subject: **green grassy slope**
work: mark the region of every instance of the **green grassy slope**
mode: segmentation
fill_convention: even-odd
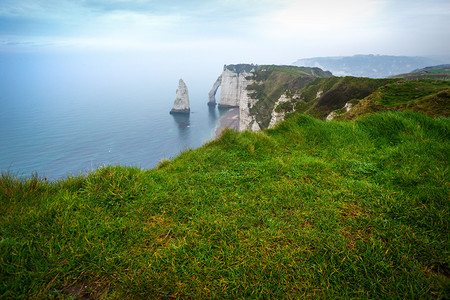
[[[46,298],[57,297],[166,299],[171,298],[273,298],[277,299],[310,297],[337,298],[449,298],[450,270],[449,239],[449,186],[450,123],[447,118],[434,119],[412,112],[397,112],[367,116],[352,122],[325,122],[295,113],[274,129],[256,133],[225,131],[221,137],[195,150],[186,151],[172,161],[163,161],[156,169],[144,171],[126,167],[104,167],[84,177],[68,178],[54,183],[36,178],[22,180],[5,173],[0,180],[0,298]]]
[[[338,78],[336,83],[328,90],[322,90],[322,95],[317,99],[309,99],[312,104],[305,112],[320,119],[324,119],[332,111],[341,108],[349,101],[356,99],[362,99],[369,95],[382,86],[389,82],[389,80],[381,79],[375,79],[351,77]]]
[[[250,96],[258,101],[250,110],[250,114],[255,116],[258,123],[262,128],[267,128],[269,125],[271,117],[271,113],[274,108],[275,104],[282,94],[283,94],[287,91],[294,91],[299,90],[315,79],[322,77],[332,77],[331,73],[322,70],[318,68],[312,68],[288,66],[268,65],[263,65],[257,67],[250,78],[257,81],[246,88],[250,91]]]
[[[448,117],[450,113],[450,82],[443,80],[430,80],[376,79],[352,77],[334,77],[330,78],[317,78],[301,89],[296,91],[297,97],[291,97],[290,101],[278,105],[275,111],[288,113],[295,111],[310,115],[324,120],[332,112],[337,113],[336,119],[347,120],[354,119],[362,115],[379,111],[406,110],[421,112],[433,117],[440,116]],[[348,112],[343,108],[348,101],[355,106]]]
[[[395,81],[391,79],[375,79],[355,77],[333,77],[329,78],[320,78],[316,79],[303,88],[294,92],[300,96],[280,105],[275,109],[278,111],[290,112],[294,111],[304,113],[321,119],[325,119],[329,113],[344,106],[347,102],[365,98],[377,90],[378,88]]]
[[[401,78],[409,80],[431,79],[434,80],[438,79],[441,80],[450,80],[450,65],[446,64],[448,65],[442,65],[430,67],[425,68],[408,73],[394,76],[391,77],[393,78]]]
[[[450,117],[450,81],[436,80],[426,80],[425,79],[412,81],[400,80],[386,84],[370,95],[360,101],[355,101],[356,106],[349,111],[336,117],[336,119],[347,120],[356,118],[368,113],[372,113],[380,111],[405,110],[417,111],[433,117],[443,116]]]

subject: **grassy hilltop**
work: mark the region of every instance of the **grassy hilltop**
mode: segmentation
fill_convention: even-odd
[[[277,106],[276,111],[304,113],[323,120],[332,112],[336,113],[336,119],[345,120],[352,120],[368,113],[392,111],[410,110],[419,112],[432,117],[450,116],[450,80],[435,80],[425,79],[415,80],[393,79],[376,79],[353,77],[333,77],[329,78],[318,78],[299,90],[288,90],[284,92],[292,99]],[[348,103],[352,103],[352,108],[348,111],[343,107]]]
[[[358,77],[335,77],[329,72],[325,72],[318,68],[268,65],[258,66],[254,65],[241,64],[226,66],[236,72],[246,71],[252,73],[246,78],[256,81],[246,87],[254,103],[249,108],[250,115],[254,116],[259,126],[264,129],[269,127],[273,111],[286,114],[294,112],[306,114],[321,119],[326,119],[330,113],[334,113],[334,118],[342,120],[351,120],[365,114],[380,111],[411,110],[423,113],[432,117],[441,116],[449,117],[450,82],[448,78],[448,69],[443,69],[439,66],[426,68],[420,73],[400,75],[395,78],[377,79]],[[276,102],[283,96],[289,100],[281,103]],[[351,104],[352,108],[348,112],[345,104]]]
[[[156,169],[146,170],[122,166],[106,166],[83,176],[69,177],[52,183],[38,177],[23,179],[4,172],[0,180],[0,298],[62,298],[121,299],[214,298],[225,299],[262,298],[416,298],[445,299],[450,297],[449,213],[450,121],[445,117],[432,118],[419,112],[393,110],[353,117],[351,121],[325,121],[297,112],[291,114],[275,128],[255,133],[225,130],[221,137],[198,149],[186,151],[172,160],[163,160]],[[387,89],[396,81],[387,81],[387,85],[373,86],[377,93],[374,99],[384,107],[404,106],[446,91],[442,86],[416,99],[400,103],[400,91]],[[448,97],[442,94],[441,104],[447,107]],[[371,84],[360,79],[363,88]]]
[[[391,77],[394,78],[402,78],[410,80],[429,79],[431,79],[450,80],[450,64],[445,64],[447,65],[441,65],[433,66],[415,70],[409,73],[393,76]]]

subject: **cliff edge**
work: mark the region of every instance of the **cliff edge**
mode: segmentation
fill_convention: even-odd
[[[290,90],[299,90],[315,79],[321,77],[332,77],[332,73],[326,72],[318,68],[312,68],[289,66],[267,65],[241,64],[234,65],[225,65],[221,74],[213,85],[209,95],[208,105],[216,105],[215,95],[219,87],[221,87],[219,107],[239,107],[239,131],[246,131],[244,130],[257,131],[269,127],[275,106],[280,103],[279,98],[286,92]]]

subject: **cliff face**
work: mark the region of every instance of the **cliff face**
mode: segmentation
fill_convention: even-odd
[[[250,64],[239,64],[237,65],[225,65],[223,71],[214,84],[209,94],[209,98],[208,105],[216,105],[216,100],[215,96],[219,87],[221,87],[221,90],[219,103],[219,107],[235,107],[239,108],[237,127],[239,131],[249,130],[256,131],[261,129],[255,121],[254,116],[250,115],[249,109],[254,101],[250,96],[251,91],[247,87],[255,82],[253,79],[248,79],[253,77],[253,73],[257,68],[258,66]]]
[[[251,76],[251,71],[253,71],[253,68],[249,70],[246,68],[239,69],[239,68],[233,65],[231,66],[225,66],[222,74],[221,87],[222,87],[221,92],[219,106],[226,107],[241,107],[241,98],[245,98],[247,95],[247,86],[253,82],[253,81],[245,79],[246,77]]]
[[[180,79],[179,82],[178,88],[176,92],[176,98],[175,98],[172,110],[170,112],[171,114],[176,113],[190,113],[189,99],[188,90],[186,85],[182,79]]]
[[[208,97],[209,101],[208,100],[208,105],[216,105],[216,100],[215,96],[219,87],[221,86],[222,80],[222,75],[220,75],[216,81],[213,85],[213,86],[210,92],[209,93]]]
[[[259,100],[251,97],[252,90],[248,89],[249,85],[256,82],[253,80],[246,80],[242,82],[245,86],[245,90],[243,90],[240,96],[239,107],[239,131],[243,131],[247,130],[252,131],[257,131],[261,130],[261,127],[256,120],[256,116],[252,115],[250,111]]]
[[[209,94],[209,104],[214,106],[217,89],[221,86],[221,92],[219,106],[224,107],[239,107],[239,131],[257,131],[274,125],[278,120],[283,118],[284,114],[279,114],[274,111],[275,107],[284,101],[279,101],[283,94],[292,90],[296,91],[302,88],[313,80],[319,77],[330,77],[333,75],[329,72],[325,72],[318,68],[311,68],[288,66],[240,64],[236,65],[225,65],[222,74],[214,84]]]
[[[289,101],[292,99],[285,94],[283,94],[278,100],[275,104],[271,114],[271,119],[269,124],[269,128],[274,128],[277,123],[282,120],[284,120],[285,114],[287,112],[280,110],[282,111],[277,111],[276,109],[278,105],[280,105]]]
[[[446,100],[450,94],[447,81],[443,81],[427,90],[431,85],[421,82],[415,83],[398,79],[376,79],[353,77],[333,77],[331,73],[315,68],[268,65],[257,66],[253,65],[231,65],[225,66],[222,74],[214,85],[210,95],[214,96],[219,86],[222,86],[219,106],[238,107],[238,126],[232,125],[240,131],[257,131],[262,129],[275,127],[278,122],[284,119],[287,113],[296,112],[309,115],[323,120],[340,119],[351,119],[366,113],[396,109],[408,109],[426,113],[431,116],[446,116],[450,115]],[[384,103],[379,101],[385,99]]]

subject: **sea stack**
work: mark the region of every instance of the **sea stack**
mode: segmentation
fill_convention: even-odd
[[[182,113],[186,114],[190,113],[189,99],[188,90],[186,85],[182,79],[180,79],[179,82],[178,88],[176,92],[176,96],[172,110],[171,109],[170,114],[178,113]]]

